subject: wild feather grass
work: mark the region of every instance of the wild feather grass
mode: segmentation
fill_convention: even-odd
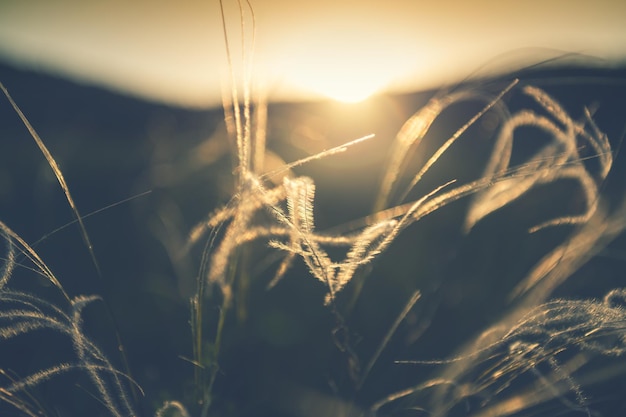
[[[253,64],[246,52],[254,43],[254,16],[250,4],[238,2],[242,28],[244,70],[238,83],[222,7],[227,56],[231,70],[231,87],[224,99],[225,122],[234,153],[234,188],[230,200],[192,228],[180,250],[181,257],[201,248],[195,291],[189,301],[192,358],[185,358],[194,368],[192,400],[169,398],[149,412],[159,417],[225,415],[216,405],[216,386],[220,384],[222,359],[234,305],[242,302],[238,289],[243,279],[257,279],[247,251],[262,247],[279,258],[263,285],[271,291],[301,275],[290,273],[301,264],[315,283],[325,290],[319,301],[334,319],[335,327],[327,329],[329,337],[344,356],[351,389],[347,395],[338,385],[333,399],[293,388],[294,398],[280,398],[279,403],[299,402],[298,415],[310,415],[335,407],[339,415],[385,416],[404,413],[435,416],[514,416],[555,399],[565,410],[594,415],[579,372],[597,357],[619,357],[626,353],[626,289],[614,287],[601,299],[552,298],[556,290],[583,265],[626,228],[626,198],[611,206],[601,193],[615,159],[608,139],[592,119],[592,111],[583,108],[583,118],[575,119],[546,91],[514,78],[498,90],[460,87],[439,93],[405,122],[390,145],[391,152],[383,167],[372,213],[348,231],[319,230],[316,220],[316,179],[296,173],[301,166],[326,158],[349,158],[350,149],[369,140],[382,140],[369,135],[266,171],[266,103],[254,101],[252,81]],[[466,234],[473,233],[480,223],[543,187],[566,183],[573,183],[583,207],[542,220],[527,231],[536,235],[555,228],[569,228],[566,237],[540,258],[525,276],[518,276],[503,310],[448,357],[389,361],[384,355],[401,326],[429,294],[419,288],[408,292],[374,348],[365,353],[356,348],[349,316],[356,312],[342,296],[349,291],[358,300],[367,280],[386,275],[375,268],[423,219],[468,196],[469,202],[460,229]],[[69,373],[81,373],[91,382],[91,391],[108,414],[116,417],[140,415],[130,393],[137,385],[127,372],[120,371],[83,329],[83,310],[100,296],[70,295],[37,252],[7,225],[0,221],[0,231],[6,248],[0,278],[0,343],[48,330],[69,340],[72,347],[72,361],[63,360],[30,374],[13,376],[9,370],[1,370],[5,380],[0,387],[0,398],[25,416],[48,415],[31,394],[29,390]],[[426,177],[460,141],[471,141],[468,132],[488,113],[499,122],[483,171],[476,178],[446,180],[417,197],[413,197]],[[453,107],[466,102],[481,103],[481,108],[440,141],[436,150],[417,167],[409,156],[421,149],[433,126]],[[1,89],[27,128],[52,169],[79,224],[81,234],[99,272],[90,238],[58,164],[1,83]],[[417,368],[411,384],[364,396],[374,370],[385,365]],[[52,301],[13,285],[17,269],[27,269],[46,280],[60,295],[60,301]],[[527,131],[539,133],[546,141],[525,159],[514,163],[515,143],[527,137]],[[520,93],[531,100],[530,108],[511,109],[507,97]],[[303,411],[301,405],[315,397],[326,405]],[[591,149],[594,165],[581,153],[582,148]],[[210,310],[217,310],[218,319],[207,323]],[[251,27],[244,26],[244,16],[251,16]],[[420,370],[426,367],[436,369],[426,374]]]
[[[397,361],[406,364],[437,365],[463,363],[455,371],[454,379],[433,380],[428,383],[397,393],[374,406],[375,411],[390,401],[394,401],[402,397],[415,394],[427,388],[439,387],[434,397],[437,404],[435,415],[443,415],[466,398],[477,396],[484,398],[484,408],[477,415],[508,415],[520,410],[506,407],[501,404],[491,405],[492,399],[507,389],[513,381],[528,373],[538,375],[537,387],[531,391],[534,398],[527,398],[518,405],[521,409],[555,397],[560,397],[567,391],[575,393],[576,406],[583,409],[587,407],[583,391],[571,375],[575,368],[579,368],[595,354],[610,356],[621,356],[626,352],[625,333],[624,288],[611,290],[602,300],[574,300],[556,299],[533,308],[493,343],[474,345],[467,355],[440,361]],[[559,359],[570,348],[579,352],[566,366],[559,364]],[[548,375],[540,375],[541,364],[548,364]],[[483,334],[484,340],[490,340],[490,330]],[[495,333],[499,329],[490,329]]]
[[[621,355],[624,349],[591,342],[594,333],[612,333],[621,338],[621,307],[608,311],[605,304],[593,301],[547,300],[553,291],[585,261],[625,227],[622,207],[609,215],[601,209],[600,187],[608,175],[612,162],[612,153],[607,137],[597,128],[586,108],[583,121],[575,122],[557,102],[542,90],[532,86],[525,86],[521,91],[533,98],[546,115],[527,109],[512,113],[500,100],[519,83],[516,79],[496,95],[479,94],[472,90],[461,90],[435,98],[409,120],[397,135],[376,204],[378,211],[364,221],[365,225],[359,232],[346,235],[332,235],[316,232],[314,214],[315,181],[307,177],[284,178],[282,186],[268,190],[262,183],[262,179],[241,166],[236,170],[249,173],[250,177],[239,185],[240,191],[227,209],[229,214],[218,212],[195,230],[216,227],[228,218],[229,224],[212,256],[207,282],[218,285],[226,299],[230,300],[233,283],[225,280],[225,272],[236,247],[258,238],[266,239],[269,246],[286,253],[269,287],[276,285],[297,257],[301,258],[311,275],[328,288],[324,304],[331,306],[340,323],[337,330],[346,325],[335,307],[337,294],[352,280],[357,271],[387,250],[402,231],[417,221],[460,198],[473,195],[465,222],[466,232],[488,215],[510,204],[535,188],[565,180],[576,180],[585,203],[584,213],[568,214],[541,223],[528,230],[535,233],[545,228],[566,225],[581,225],[572,235],[539,263],[513,294],[517,307],[486,331],[454,360],[436,361],[440,365],[451,364],[438,378],[388,396],[372,405],[370,411],[375,414],[384,406],[406,396],[418,394],[427,389],[433,390],[428,409],[432,415],[445,415],[465,398],[481,395],[488,399],[485,406],[517,378],[526,373],[539,373],[539,366],[545,362],[550,366],[550,375],[540,377],[542,383],[536,389],[550,388],[551,395],[544,395],[543,401],[562,397],[564,392],[574,392],[577,406],[586,410],[583,392],[572,376],[573,369],[560,366],[557,356],[569,346],[595,354],[606,355]],[[405,198],[426,173],[463,134],[492,107],[503,121],[482,177],[461,185],[452,180],[413,202],[404,202]],[[485,100],[488,104],[444,142],[418,171],[398,199],[392,200],[393,191],[401,173],[410,169],[404,161],[410,149],[417,146],[444,109],[464,100]],[[533,128],[548,134],[550,141],[527,160],[516,166],[510,164],[515,131],[522,128]],[[353,370],[359,390],[398,325],[397,320],[362,372],[357,364]],[[581,143],[587,143],[598,159],[598,173],[592,174],[579,153]],[[508,350],[484,361],[490,363],[488,370],[477,376],[476,358],[504,345]],[[345,258],[334,262],[326,250],[326,246],[347,246]],[[487,408],[484,415],[508,415],[520,410],[511,406]],[[263,208],[269,212],[262,225],[254,225],[252,212]],[[547,328],[557,323],[575,323],[556,332],[549,332]],[[399,316],[400,321],[417,301],[418,291]],[[544,343],[515,340],[523,335],[533,335]],[[554,318],[535,323],[537,311]],[[615,328],[600,319],[604,315],[614,318]],[[476,378],[464,385],[461,381],[466,373]],[[536,404],[537,400],[524,399],[528,407]],[[386,209],[390,201],[399,201],[398,205]],[[194,232],[191,240],[196,241],[202,234]],[[291,169],[302,163],[296,162],[286,165]],[[583,328],[585,337],[575,334]],[[457,387],[452,395],[448,393],[450,387]],[[341,349],[350,349],[348,341]]]
[[[0,340],[8,340],[43,330],[49,330],[63,335],[71,341],[75,356],[75,361],[71,363],[61,363],[20,378],[0,388],[4,396],[9,397],[57,376],[72,371],[82,371],[88,375],[107,410],[115,417],[136,415],[126,393],[128,383],[133,381],[126,375],[115,368],[100,349],[84,333],[82,327],[82,310],[90,303],[100,298],[96,296],[78,296],[70,299],[59,282],[34,251],[6,225],[0,221],[0,230],[7,246],[6,260],[0,290]],[[10,280],[13,271],[18,265],[16,261],[16,250],[19,246],[20,254],[24,254],[34,262],[33,271],[49,280],[63,295],[67,302],[65,309],[35,295],[25,292],[11,289]]]

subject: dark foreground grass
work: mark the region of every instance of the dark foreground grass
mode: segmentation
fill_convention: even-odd
[[[624,76],[618,72],[571,70],[469,84],[430,94],[379,98],[349,109],[328,103],[269,106],[267,125],[264,106],[234,102],[222,127],[219,115],[194,115],[161,106],[130,105],[92,95],[91,109],[66,110],[83,121],[47,119],[48,111],[26,102],[22,121],[10,106],[2,106],[2,234],[4,247],[0,286],[1,409],[4,415],[55,416],[99,415],[220,416],[396,416],[621,415],[624,411],[624,282],[626,203],[623,157],[619,151],[624,129]],[[127,106],[128,125],[116,124],[106,111]],[[42,137],[23,128],[30,122]],[[16,102],[22,102],[6,81]]]

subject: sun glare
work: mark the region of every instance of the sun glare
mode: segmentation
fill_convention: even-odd
[[[360,80],[348,79],[323,79],[319,80],[312,80],[308,83],[307,87],[316,93],[339,102],[350,103],[357,103],[365,100],[375,93],[379,90],[379,86],[371,83],[365,83]]]
[[[362,55],[356,59],[353,54],[352,59],[344,57],[336,58],[334,57],[312,62],[310,57],[320,56],[312,53],[307,57],[303,57],[297,61],[297,65],[285,66],[280,67],[282,71],[281,77],[290,85],[308,95],[323,97],[346,103],[358,103],[383,90],[394,77],[387,68],[376,62],[371,62]]]

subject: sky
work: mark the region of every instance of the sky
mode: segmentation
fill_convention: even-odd
[[[328,0],[306,1],[284,0],[251,0],[255,19],[244,4],[242,32],[239,6],[235,0],[223,0],[233,66],[240,92],[242,78],[253,77],[255,91],[264,93],[271,102],[322,98],[355,101],[380,92],[410,92],[440,86],[470,77],[497,74],[558,57],[561,64],[571,61],[604,67],[626,63],[626,2],[613,0],[582,1],[578,0],[530,0],[515,2],[506,0],[438,1],[399,0]],[[28,1],[0,0],[0,59],[24,69],[32,69],[111,89],[142,98],[189,107],[220,106],[223,86],[228,86],[229,72],[219,1],[111,0],[32,0]]]

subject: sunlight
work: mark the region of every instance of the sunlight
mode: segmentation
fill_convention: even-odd
[[[256,80],[268,88],[269,101],[294,101],[326,98],[353,103],[376,93],[400,93],[435,88],[464,79],[471,74],[496,75],[556,58],[563,64],[569,52],[582,55],[570,58],[577,62],[605,64],[622,62],[626,56],[626,31],[623,24],[626,2],[601,0],[578,7],[564,7],[558,2],[542,4],[542,14],[537,14],[534,2],[509,3],[489,0],[479,9],[471,2],[455,4],[452,10],[445,3],[398,0],[392,8],[375,0],[363,0],[357,3],[326,0],[307,2],[275,0],[269,2],[253,1],[257,35],[252,43],[252,24],[245,26],[246,40],[240,39],[239,3],[226,1],[228,31],[235,61],[244,54]],[[226,64],[224,38],[217,2],[190,0],[184,9],[169,1],[156,4],[147,0],[102,2],[77,2],[70,0],[56,0],[29,7],[28,2],[7,2],[0,14],[0,61],[48,72],[83,82],[103,86],[140,97],[191,107],[221,106],[223,74],[231,74]],[[113,20],[101,19],[103,15],[116,16]],[[559,15],[559,23],[551,18]],[[527,30],[531,21],[534,30]]]
[[[417,57],[407,57],[402,48],[378,48],[374,45],[382,40],[363,35],[358,38],[331,33],[312,36],[314,28],[310,28],[308,36],[293,41],[286,39],[281,40],[280,46],[285,52],[279,56],[265,56],[265,61],[257,60],[257,66],[263,65],[272,79],[280,80],[281,88],[285,90],[301,91],[304,96],[329,98],[341,102],[353,103],[362,101],[374,94],[384,91],[392,83],[406,73],[406,68],[419,66]],[[402,61],[404,65],[390,65],[390,63]],[[301,28],[303,34],[307,28]],[[395,44],[390,39],[388,44]],[[260,51],[260,56],[267,51]]]
[[[295,83],[304,90],[308,90],[315,94],[341,102],[348,103],[357,103],[363,101],[379,91],[383,88],[383,83],[375,79],[364,77],[350,77],[348,73],[344,76],[339,76],[336,74],[327,74],[325,77],[310,70],[308,74],[300,74]]]
[[[348,103],[356,103],[364,101],[377,91],[369,86],[356,83],[343,81],[337,81],[335,82],[330,82],[325,86],[320,86],[319,91],[324,95],[336,101]]]

